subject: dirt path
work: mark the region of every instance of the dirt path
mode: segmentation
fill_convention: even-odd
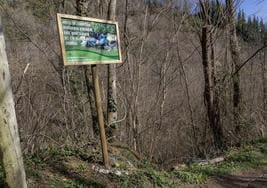
[[[201,185],[188,185],[183,188],[267,188],[267,167],[264,168],[252,171],[244,172],[234,175],[229,175],[225,176],[215,177],[214,180],[209,181],[207,184]]]

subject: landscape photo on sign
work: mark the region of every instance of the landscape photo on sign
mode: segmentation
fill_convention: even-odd
[[[77,19],[76,20],[77,16],[69,17],[60,16],[59,29],[61,26],[61,40],[64,59],[64,62],[66,65],[71,64],[85,64],[108,63],[120,63],[120,58],[118,30],[116,23],[108,22],[99,22],[89,18],[83,19]]]

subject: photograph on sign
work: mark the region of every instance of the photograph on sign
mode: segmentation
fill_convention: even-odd
[[[102,64],[121,63],[121,56],[119,36],[118,26],[117,22],[102,20],[91,18],[60,14],[57,15],[58,21],[58,26],[63,58],[64,62],[64,65],[75,65],[98,64]]]

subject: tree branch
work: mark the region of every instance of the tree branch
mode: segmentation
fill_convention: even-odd
[[[252,59],[261,51],[267,47],[267,45],[265,45],[263,46],[256,51],[245,61],[241,64],[238,68],[232,75],[233,76],[239,72],[248,62]]]

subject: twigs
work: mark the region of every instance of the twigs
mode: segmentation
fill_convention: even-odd
[[[233,76],[238,73],[239,73],[239,72],[246,64],[250,62],[251,58],[252,60],[256,55],[267,47],[267,45],[265,45],[263,46],[257,50],[246,60],[242,63],[240,65],[238,68],[232,75]]]

